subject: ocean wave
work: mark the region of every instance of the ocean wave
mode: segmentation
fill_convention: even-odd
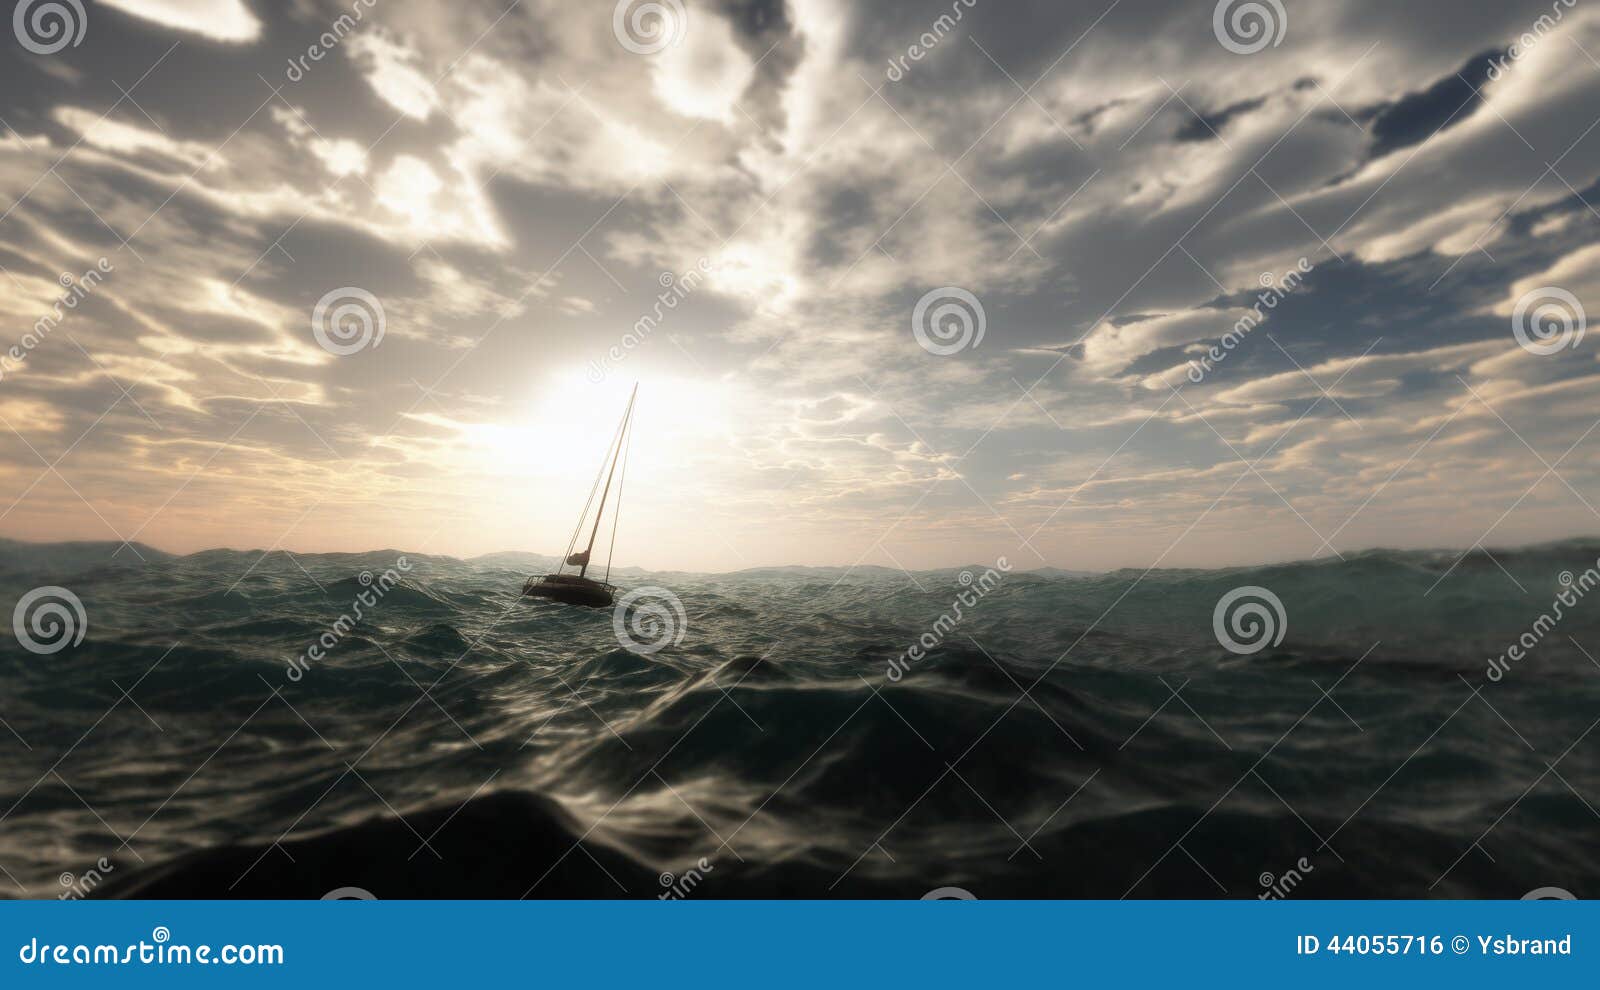
[[[658,897],[695,872],[693,896],[911,897],[952,884],[984,897],[1250,897],[1276,893],[1291,870],[1297,897],[1517,896],[1539,886],[1600,890],[1590,856],[1600,790],[1600,745],[1589,733],[1600,710],[1600,610],[1584,598],[1497,680],[1486,665],[1522,638],[1600,554],[1600,541],[1576,541],[1518,550],[1462,554],[1382,551],[1254,568],[1080,574],[1012,572],[973,604],[958,604],[975,568],[922,571],[781,568],[721,575],[627,575],[622,586],[669,586],[685,606],[682,639],[651,653],[616,635],[612,614],[520,598],[520,557],[466,561],[412,554],[399,582],[368,581],[396,566],[400,552],[324,555],[221,551],[106,562],[116,545],[0,545],[0,590],[11,602],[42,584],[71,588],[88,617],[82,644],[46,657],[0,643],[0,748],[1,863],[15,878],[11,896],[53,896],[54,877],[105,857],[117,868],[102,892],[113,896],[312,897],[353,885],[383,897]],[[1231,649],[1218,634],[1218,607],[1237,589],[1266,589],[1281,607],[1259,649]]]

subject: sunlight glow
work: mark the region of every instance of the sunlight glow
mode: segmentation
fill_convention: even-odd
[[[600,383],[590,382],[580,366],[557,371],[541,381],[524,405],[501,422],[443,423],[457,432],[459,445],[452,457],[463,475],[476,477],[527,527],[534,544],[547,549],[574,526],[621,419],[635,380],[616,373]],[[671,512],[659,493],[672,492],[674,500],[707,487],[707,466],[729,456],[737,405],[734,391],[723,384],[647,373],[641,368],[632,434],[625,466],[619,470],[619,483],[626,485],[629,526],[665,524]]]

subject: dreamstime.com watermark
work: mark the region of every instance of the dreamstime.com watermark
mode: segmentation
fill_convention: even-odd
[[[1291,868],[1276,876],[1268,870],[1263,872],[1258,876],[1258,881],[1263,889],[1257,896],[1259,900],[1282,900],[1303,882],[1306,875],[1314,871],[1314,867],[1306,857],[1300,857]]]
[[[986,313],[980,301],[972,292],[958,286],[944,286],[925,293],[915,305],[911,317],[912,335],[923,349],[936,356],[949,356],[970,348],[975,349],[981,344],[986,331]]]
[[[1514,338],[1522,349],[1535,355],[1548,356],[1569,348],[1576,349],[1583,339],[1586,331],[1586,314],[1580,300],[1571,291],[1555,286],[1544,286],[1530,290],[1519,297],[1512,312],[1512,329]]]
[[[1011,566],[1006,557],[1000,556],[993,567],[987,568],[982,575],[975,576],[970,570],[962,570],[956,579],[963,590],[958,593],[948,610],[941,614],[927,631],[923,632],[914,643],[898,657],[887,662],[886,677],[893,682],[898,682],[909,672],[911,664],[925,659],[930,651],[942,644],[954,631],[964,617],[963,606],[970,609],[1000,585]]]
[[[105,857],[100,857],[93,866],[77,875],[70,872],[64,872],[59,875],[58,882],[64,889],[57,895],[59,900],[77,900],[87,896],[100,886],[106,875],[115,871],[114,865]]]
[[[650,312],[640,317],[618,343],[611,346],[599,361],[592,360],[588,363],[587,376],[590,381],[597,384],[604,381],[610,368],[621,363],[631,351],[643,345],[662,323],[668,313],[674,310],[699,288],[705,276],[711,273],[712,267],[710,260],[702,257],[680,276],[670,272],[662,272],[658,278],[661,289]]]
[[[307,62],[319,62],[336,50],[341,43],[360,26],[367,12],[376,6],[377,0],[353,0],[347,13],[342,14],[309,46],[304,54],[287,59],[286,78],[291,82],[300,82],[312,68]]]
[[[19,44],[29,52],[39,55],[50,55],[81,44],[86,34],[87,17],[81,0],[20,0],[15,5],[13,13],[13,29]]]
[[[1191,382],[1198,384],[1220,363],[1255,329],[1267,318],[1263,310],[1273,311],[1290,293],[1300,286],[1304,279],[1315,267],[1303,256],[1280,279],[1269,272],[1262,273],[1260,280],[1262,287],[1248,313],[1239,319],[1230,330],[1200,358],[1191,360],[1188,365],[1187,376]]]
[[[681,599],[668,589],[656,586],[646,586],[630,591],[616,602],[612,616],[613,631],[620,646],[639,655],[649,656],[669,646],[676,646],[681,643],[687,630],[687,613]]]
[[[1286,34],[1288,23],[1287,13],[1280,0],[1218,0],[1213,12],[1213,32],[1218,41],[1227,51],[1241,55],[1250,55],[1281,44]]]
[[[24,964],[33,965],[248,965],[284,965],[284,949],[279,944],[226,944],[216,948],[205,944],[196,946],[171,944],[171,931],[166,926],[156,926],[151,933],[149,943],[141,939],[136,943],[123,946],[113,944],[41,944],[36,936],[20,946],[17,958]]]
[[[951,0],[949,13],[942,14],[918,37],[917,41],[908,46],[904,54],[889,59],[885,77],[892,82],[899,82],[910,72],[910,63],[919,62],[930,54],[951,33],[962,20],[966,11],[976,6],[978,0]]]
[[[381,302],[373,293],[356,286],[345,286],[334,289],[323,295],[315,305],[311,315],[311,326],[314,339],[326,351],[337,356],[348,356],[371,347],[375,349],[381,344],[386,330],[386,316]]]
[[[678,0],[617,0],[613,13],[613,31],[618,42],[628,51],[640,55],[653,55],[680,43],[688,30],[688,17],[683,3]]]
[[[1236,655],[1246,656],[1255,654],[1270,646],[1275,647],[1282,643],[1287,630],[1287,614],[1281,599],[1268,588],[1250,585],[1234,588],[1221,597],[1213,610],[1213,631],[1220,645]]]
[[[696,888],[715,867],[704,857],[700,857],[695,865],[677,875],[663,871],[658,878],[660,885],[664,888],[663,892],[657,895],[658,900],[679,900],[684,898]]]
[[[1486,677],[1493,682],[1499,682],[1510,671],[1513,664],[1527,658],[1528,654],[1553,631],[1569,609],[1600,584],[1600,560],[1577,576],[1570,571],[1562,571],[1557,579],[1564,590],[1558,593],[1547,611],[1538,616],[1534,622],[1504,653],[1487,662]]]
[[[29,332],[17,343],[0,356],[0,380],[26,360],[27,355],[45,341],[65,318],[68,312],[76,309],[80,303],[93,294],[106,275],[114,271],[115,267],[106,257],[102,257],[79,277],[65,271],[57,278],[64,290],[52,304],[50,312],[36,321]]]
[[[1517,62],[1542,41],[1563,19],[1566,11],[1574,8],[1578,0],[1553,0],[1550,13],[1543,14],[1502,53],[1490,59],[1486,77],[1492,81],[1499,81],[1511,64]]]
[[[53,585],[34,588],[20,597],[13,610],[12,627],[16,639],[25,650],[38,656],[48,656],[81,644],[86,636],[88,625],[87,611],[80,598],[68,588]]]
[[[311,661],[319,662],[365,618],[365,610],[375,607],[388,591],[400,583],[400,574],[409,572],[412,566],[406,556],[397,557],[396,565],[376,577],[369,571],[362,571],[356,580],[365,589],[353,599],[349,610],[341,615],[305,652],[288,663],[287,676],[291,682],[299,682],[310,668]]]

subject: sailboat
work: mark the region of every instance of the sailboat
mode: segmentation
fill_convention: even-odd
[[[628,446],[631,436],[631,419],[638,388],[636,383],[631,394],[623,418],[611,443],[563,558],[563,563],[555,573],[529,577],[523,588],[523,595],[544,598],[567,604],[601,608],[614,604],[616,588],[608,581],[625,476]],[[613,515],[613,525],[604,578],[598,581],[587,576],[598,533],[614,479],[617,483],[617,495]],[[602,477],[605,481],[587,544],[583,550],[574,552]],[[577,573],[563,573],[566,566],[578,567]],[[619,461],[622,467],[621,476],[616,475]]]

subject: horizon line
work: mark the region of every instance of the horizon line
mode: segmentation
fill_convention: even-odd
[[[1493,558],[1494,553],[1511,553],[1600,540],[1600,532],[1490,548],[1477,543],[1465,547],[1435,546],[1410,548],[1376,545],[1323,556],[1262,561],[1209,567],[1142,567],[1134,565],[1106,569],[1076,568],[1047,564],[1027,567],[1011,566],[1004,569],[1009,572],[1061,571],[1084,575],[1105,575],[1127,570],[1221,571],[1344,561],[1348,558],[1379,553],[1400,554],[1457,554],[1458,560],[1477,550]],[[358,556],[387,553],[453,560],[468,563],[499,555],[520,554],[560,561],[560,555],[520,549],[491,551],[470,556],[402,550],[391,546],[357,551],[291,551],[281,547],[261,548],[207,547],[179,554],[142,541],[78,539],[42,541],[0,535],[0,541],[31,547],[108,546],[141,548],[176,559],[217,552],[269,555],[275,552],[291,556]],[[911,574],[962,570],[986,565],[971,562],[913,569],[895,565],[871,564],[861,561],[851,564],[758,564],[731,570],[714,571],[673,568],[648,568],[638,565],[620,565],[610,569],[715,576],[776,569],[853,570],[870,568]],[[1002,553],[987,567],[996,567],[1007,558]]]

